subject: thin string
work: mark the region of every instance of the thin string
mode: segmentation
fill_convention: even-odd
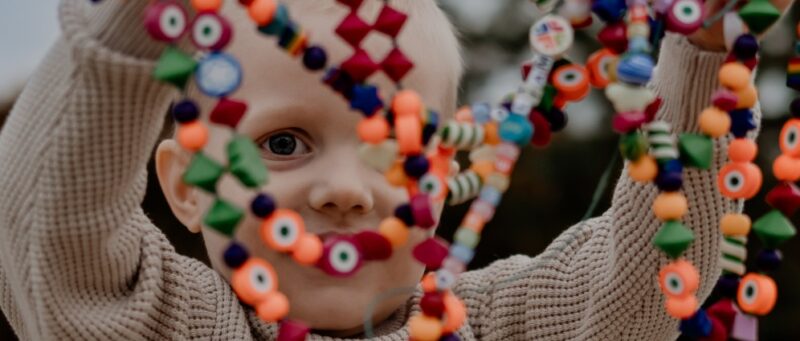
[[[720,20],[738,4],[740,0],[732,0],[728,2],[721,10],[705,20],[703,23],[703,28],[708,28]]]

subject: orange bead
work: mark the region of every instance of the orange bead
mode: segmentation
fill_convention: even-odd
[[[380,114],[376,114],[371,117],[365,117],[357,124],[357,132],[362,141],[372,144],[378,144],[384,141],[389,136],[390,128],[388,123],[384,117]]]
[[[657,196],[653,203],[652,209],[657,218],[662,221],[677,220],[684,216],[688,209],[688,204],[684,195],[678,192],[663,192]]]
[[[721,193],[728,198],[733,199],[750,199],[758,192],[761,186],[763,178],[760,169],[755,165],[751,163],[729,163],[724,166],[718,175],[718,186]]]
[[[294,250],[302,236],[305,234],[305,227],[302,217],[297,213],[290,209],[278,209],[262,222],[260,229],[260,235],[263,242],[273,249],[280,252],[286,252]]]
[[[445,333],[450,333],[454,332],[462,326],[466,320],[467,316],[467,311],[463,302],[450,292],[447,292],[444,297],[445,313],[443,331]]]
[[[775,178],[781,181],[794,182],[800,180],[800,159],[795,158],[790,156],[786,154],[782,154],[775,159],[773,163],[773,168],[772,168]]]
[[[561,93],[557,93],[557,94],[553,99],[553,106],[559,109],[563,109],[567,104],[567,100],[566,96]],[[577,101],[581,99],[579,98],[574,100]],[[588,95],[588,91],[587,89],[587,93]]]
[[[455,120],[461,122],[473,122],[473,117],[470,106],[463,106],[465,107],[461,107],[456,113],[455,116]]]
[[[641,157],[637,160],[629,163],[628,168],[628,173],[631,178],[636,181],[641,182],[648,182],[653,181],[656,177],[658,172],[658,168],[656,160],[652,156],[646,155]]]
[[[729,132],[731,125],[731,120],[729,115],[725,112],[715,107],[709,107],[700,114],[699,121],[699,127],[703,133],[713,138],[718,138],[724,136]]]
[[[321,257],[323,253],[323,245],[320,239],[315,235],[307,233],[301,236],[295,248],[292,253],[292,256],[296,262],[305,265],[314,265]]]
[[[403,164],[402,161],[396,161],[394,165],[387,171],[386,171],[384,175],[386,179],[392,186],[399,187],[403,187],[408,183],[408,179],[403,168]]]
[[[397,117],[395,121],[395,131],[399,148],[399,152],[404,155],[409,155],[420,154],[422,151],[422,126],[419,117],[415,116],[406,116],[404,117]]]
[[[665,306],[668,314],[673,317],[677,319],[686,319],[694,315],[698,307],[698,299],[692,295],[684,298],[671,297],[666,299]]]
[[[255,305],[267,299],[271,293],[277,291],[278,285],[278,279],[272,266],[264,260],[256,258],[250,258],[240,267],[234,270],[231,279],[231,286],[241,301],[249,305]]]
[[[488,145],[498,145],[501,141],[499,134],[499,129],[498,124],[494,122],[491,122],[484,125],[484,143]]]
[[[750,273],[741,279],[737,297],[738,304],[742,311],[750,314],[763,316],[769,313],[773,308],[777,299],[777,287],[774,281],[768,276],[754,273]]]
[[[488,177],[494,170],[494,161],[485,160],[483,161],[478,161],[471,164],[470,169],[476,173],[485,181]]]
[[[248,6],[248,13],[252,20],[259,26],[263,26],[269,24],[272,20],[277,9],[277,4],[275,0],[253,0]]]
[[[402,90],[395,95],[392,102],[392,107],[395,114],[398,118],[410,116],[415,117],[419,117],[423,107],[422,101],[419,95],[414,90]]]
[[[288,314],[290,306],[287,297],[283,294],[277,291],[270,294],[267,299],[257,304],[256,309],[257,316],[263,320],[270,322],[276,322],[282,319]]]
[[[746,138],[737,138],[730,143],[728,147],[728,155],[729,159],[733,162],[750,162],[754,160],[757,154],[758,148],[754,141]]]
[[[394,248],[397,248],[406,244],[409,236],[409,229],[403,221],[395,217],[389,217],[384,219],[383,219],[379,225],[378,232],[383,236],[388,239]]]
[[[408,322],[409,337],[416,341],[438,341],[442,334],[442,323],[437,318],[424,315],[425,314],[419,314],[411,317]]]
[[[721,85],[736,91],[746,88],[750,83],[751,71],[744,64],[737,62],[729,62],[722,66],[719,72],[719,78]]]
[[[733,213],[729,213],[722,217],[720,223],[720,227],[721,231],[724,236],[747,236],[749,233],[751,228],[752,222],[749,216],[744,214]]]
[[[698,288],[700,279],[699,274],[692,264],[685,260],[678,260],[664,266],[659,273],[659,284],[662,291],[668,298],[685,298],[694,295]]]
[[[606,87],[610,83],[609,74],[609,68],[616,56],[610,49],[605,48],[592,54],[587,61],[587,67],[590,78],[590,82],[593,86],[601,89]]]
[[[561,66],[554,70],[551,79],[553,85],[566,101],[573,101],[578,100],[584,97],[588,94],[590,88],[589,75],[587,70],[582,65],[576,64],[570,64]]]
[[[800,158],[800,119],[793,118],[787,121],[782,128],[779,140],[781,152],[790,156]]]
[[[223,0],[191,0],[191,5],[197,12],[212,11],[217,11],[221,6]]]
[[[737,105],[737,109],[743,109],[750,108],[754,107],[758,99],[758,92],[756,87],[752,85],[749,86],[735,92],[738,99]]]
[[[428,273],[424,275],[422,280],[421,281],[421,285],[424,292],[427,293],[436,291],[436,279],[435,272],[428,272]]]
[[[204,123],[199,120],[196,120],[191,122],[179,125],[177,129],[177,135],[176,137],[179,144],[184,148],[190,151],[198,151],[202,149],[208,141],[209,135],[208,129]]]

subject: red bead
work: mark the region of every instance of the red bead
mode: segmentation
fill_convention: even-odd
[[[800,189],[792,183],[781,183],[772,189],[766,196],[766,202],[773,207],[779,210],[787,217],[792,217],[800,206]]]
[[[319,261],[318,267],[331,276],[344,277],[352,275],[358,271],[363,263],[363,257],[360,248],[360,244],[356,242],[354,237],[348,236],[335,236],[326,239],[324,242],[324,248],[323,255]]]
[[[699,338],[699,341],[724,341],[728,340],[728,330],[724,324],[718,319],[712,316],[710,317],[711,323],[711,331],[709,335],[704,337]]]
[[[643,125],[646,121],[647,117],[643,112],[628,112],[626,113],[618,113],[613,117],[612,122],[612,126],[614,130],[618,133],[626,133],[637,129]]]
[[[433,208],[429,195],[421,193],[413,196],[410,201],[412,212],[416,226],[426,229],[433,227],[436,223],[434,215]]]
[[[649,104],[645,109],[645,118],[646,122],[650,122],[654,120],[657,113],[660,108],[663,101],[660,97],[657,97],[654,101]]]
[[[343,63],[342,62],[341,68],[345,71],[357,82],[362,82],[380,68],[369,56],[363,49],[357,49],[353,56]]]
[[[737,314],[732,301],[727,298],[723,298],[718,301],[708,308],[707,313],[713,318],[717,319],[728,329],[732,328],[736,315]]]
[[[415,247],[412,252],[415,259],[422,263],[431,270],[438,269],[442,264],[448,254],[448,250],[446,243],[435,238],[429,238]]]
[[[533,63],[530,61],[523,63],[522,67],[521,68],[522,78],[523,80],[527,79],[528,76],[533,67]]]
[[[374,29],[387,35],[393,38],[399,33],[407,19],[407,15],[394,9],[394,8],[385,4],[374,24]]]
[[[402,52],[399,48],[394,48],[386,57],[381,64],[383,70],[390,78],[396,82],[398,82],[412,69],[414,65]]]
[[[543,147],[550,143],[552,135],[549,122],[547,120],[541,113],[535,110],[530,113],[529,118],[534,128],[534,134],[531,140],[532,144],[539,147]]]
[[[354,11],[347,16],[345,18],[336,29],[335,32],[346,41],[355,48],[358,48],[363,39],[365,38],[372,29],[370,25],[364,22]]]
[[[730,111],[735,109],[738,102],[738,98],[732,91],[724,90],[719,90],[713,94],[712,99],[713,105],[723,111]]]
[[[280,324],[278,334],[276,341],[305,341],[310,328],[302,322],[290,320],[283,320]]]
[[[364,260],[384,260],[390,258],[393,250],[391,242],[386,237],[375,231],[368,230],[357,233],[354,237],[361,249]]]
[[[349,7],[354,10],[359,8],[361,5],[363,1],[364,0],[337,0],[338,2],[343,4]]]
[[[435,292],[431,292],[425,293],[420,302],[420,307],[424,314],[432,317],[441,318],[443,314],[445,309],[444,298],[442,293],[433,291]]]
[[[616,23],[606,25],[598,34],[598,39],[603,45],[611,50],[616,54],[621,54],[626,52],[628,44],[625,21],[620,21]]]
[[[243,102],[238,101],[225,98],[221,98],[218,102],[214,109],[213,109],[209,119],[213,123],[225,125],[235,129],[241,119],[244,115],[247,109],[247,104]]]

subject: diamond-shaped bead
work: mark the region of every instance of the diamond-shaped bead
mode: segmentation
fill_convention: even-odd
[[[335,32],[352,46],[358,48],[361,42],[372,29],[370,25],[365,22],[354,12],[352,12],[342,21],[336,29]]]
[[[686,164],[701,169],[709,169],[713,155],[713,142],[710,137],[700,134],[690,134],[682,134],[679,139],[679,147],[681,160]]]
[[[183,88],[197,66],[197,62],[189,55],[174,47],[171,46],[166,48],[160,57],[154,71],[154,78],[160,81],[172,84],[179,88]]]
[[[672,258],[677,258],[684,252],[693,241],[694,237],[692,231],[685,227],[684,225],[677,221],[668,221],[662,225],[661,229],[656,234],[653,240],[653,244]]]
[[[189,165],[182,178],[184,183],[203,189],[211,193],[216,192],[216,184],[218,180],[224,172],[224,167],[202,153],[195,153]]]
[[[244,214],[243,210],[221,199],[217,198],[209,210],[204,219],[204,224],[228,236],[232,236],[239,221],[243,218]]]
[[[336,0],[340,3],[349,7],[353,10],[355,10],[359,8],[363,2],[363,0]]]
[[[780,18],[781,12],[768,0],[751,0],[739,10],[738,14],[747,25],[751,32],[755,34],[759,34],[763,32]]]
[[[753,230],[766,247],[770,248],[774,248],[783,242],[791,238],[796,234],[796,230],[792,224],[779,210],[775,209],[766,214],[753,223]]]
[[[241,119],[244,115],[247,109],[247,104],[243,102],[225,98],[221,98],[215,107],[212,111],[209,119],[213,123],[225,125],[235,129]]]
[[[388,5],[385,5],[381,11],[374,25],[375,30],[383,33],[393,38],[400,32],[407,19],[407,15],[401,12],[400,12]]]
[[[268,175],[267,170],[262,162],[258,149],[250,138],[242,135],[234,137],[228,144],[227,149],[229,164],[229,170],[241,183],[250,188],[258,187],[266,183]]]
[[[383,70],[393,81],[398,82],[412,69],[414,65],[402,52],[399,48],[394,48],[386,57],[381,64]]]
[[[352,78],[358,82],[362,82],[379,69],[379,65],[374,62],[364,50],[358,49],[348,60],[341,64],[341,68],[349,74]]]

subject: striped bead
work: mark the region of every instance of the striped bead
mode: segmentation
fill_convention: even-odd
[[[480,176],[472,170],[468,170],[447,180],[448,192],[447,201],[449,205],[458,205],[476,197],[479,193],[481,189],[481,184],[482,182]]]
[[[669,123],[662,121],[654,121],[647,125],[648,140],[651,146],[651,155],[661,163],[674,159],[678,159],[679,155],[676,145],[675,137],[672,134],[671,127]]]
[[[483,126],[469,122],[450,121],[443,129],[440,134],[442,141],[442,146],[450,148],[455,148],[461,150],[469,150],[480,146],[484,140],[484,130]]]
[[[720,261],[723,273],[733,273],[739,275],[744,275],[746,268],[744,263],[747,256],[746,244],[747,240],[746,236],[727,236],[729,237],[724,237],[720,246],[722,255]]]

